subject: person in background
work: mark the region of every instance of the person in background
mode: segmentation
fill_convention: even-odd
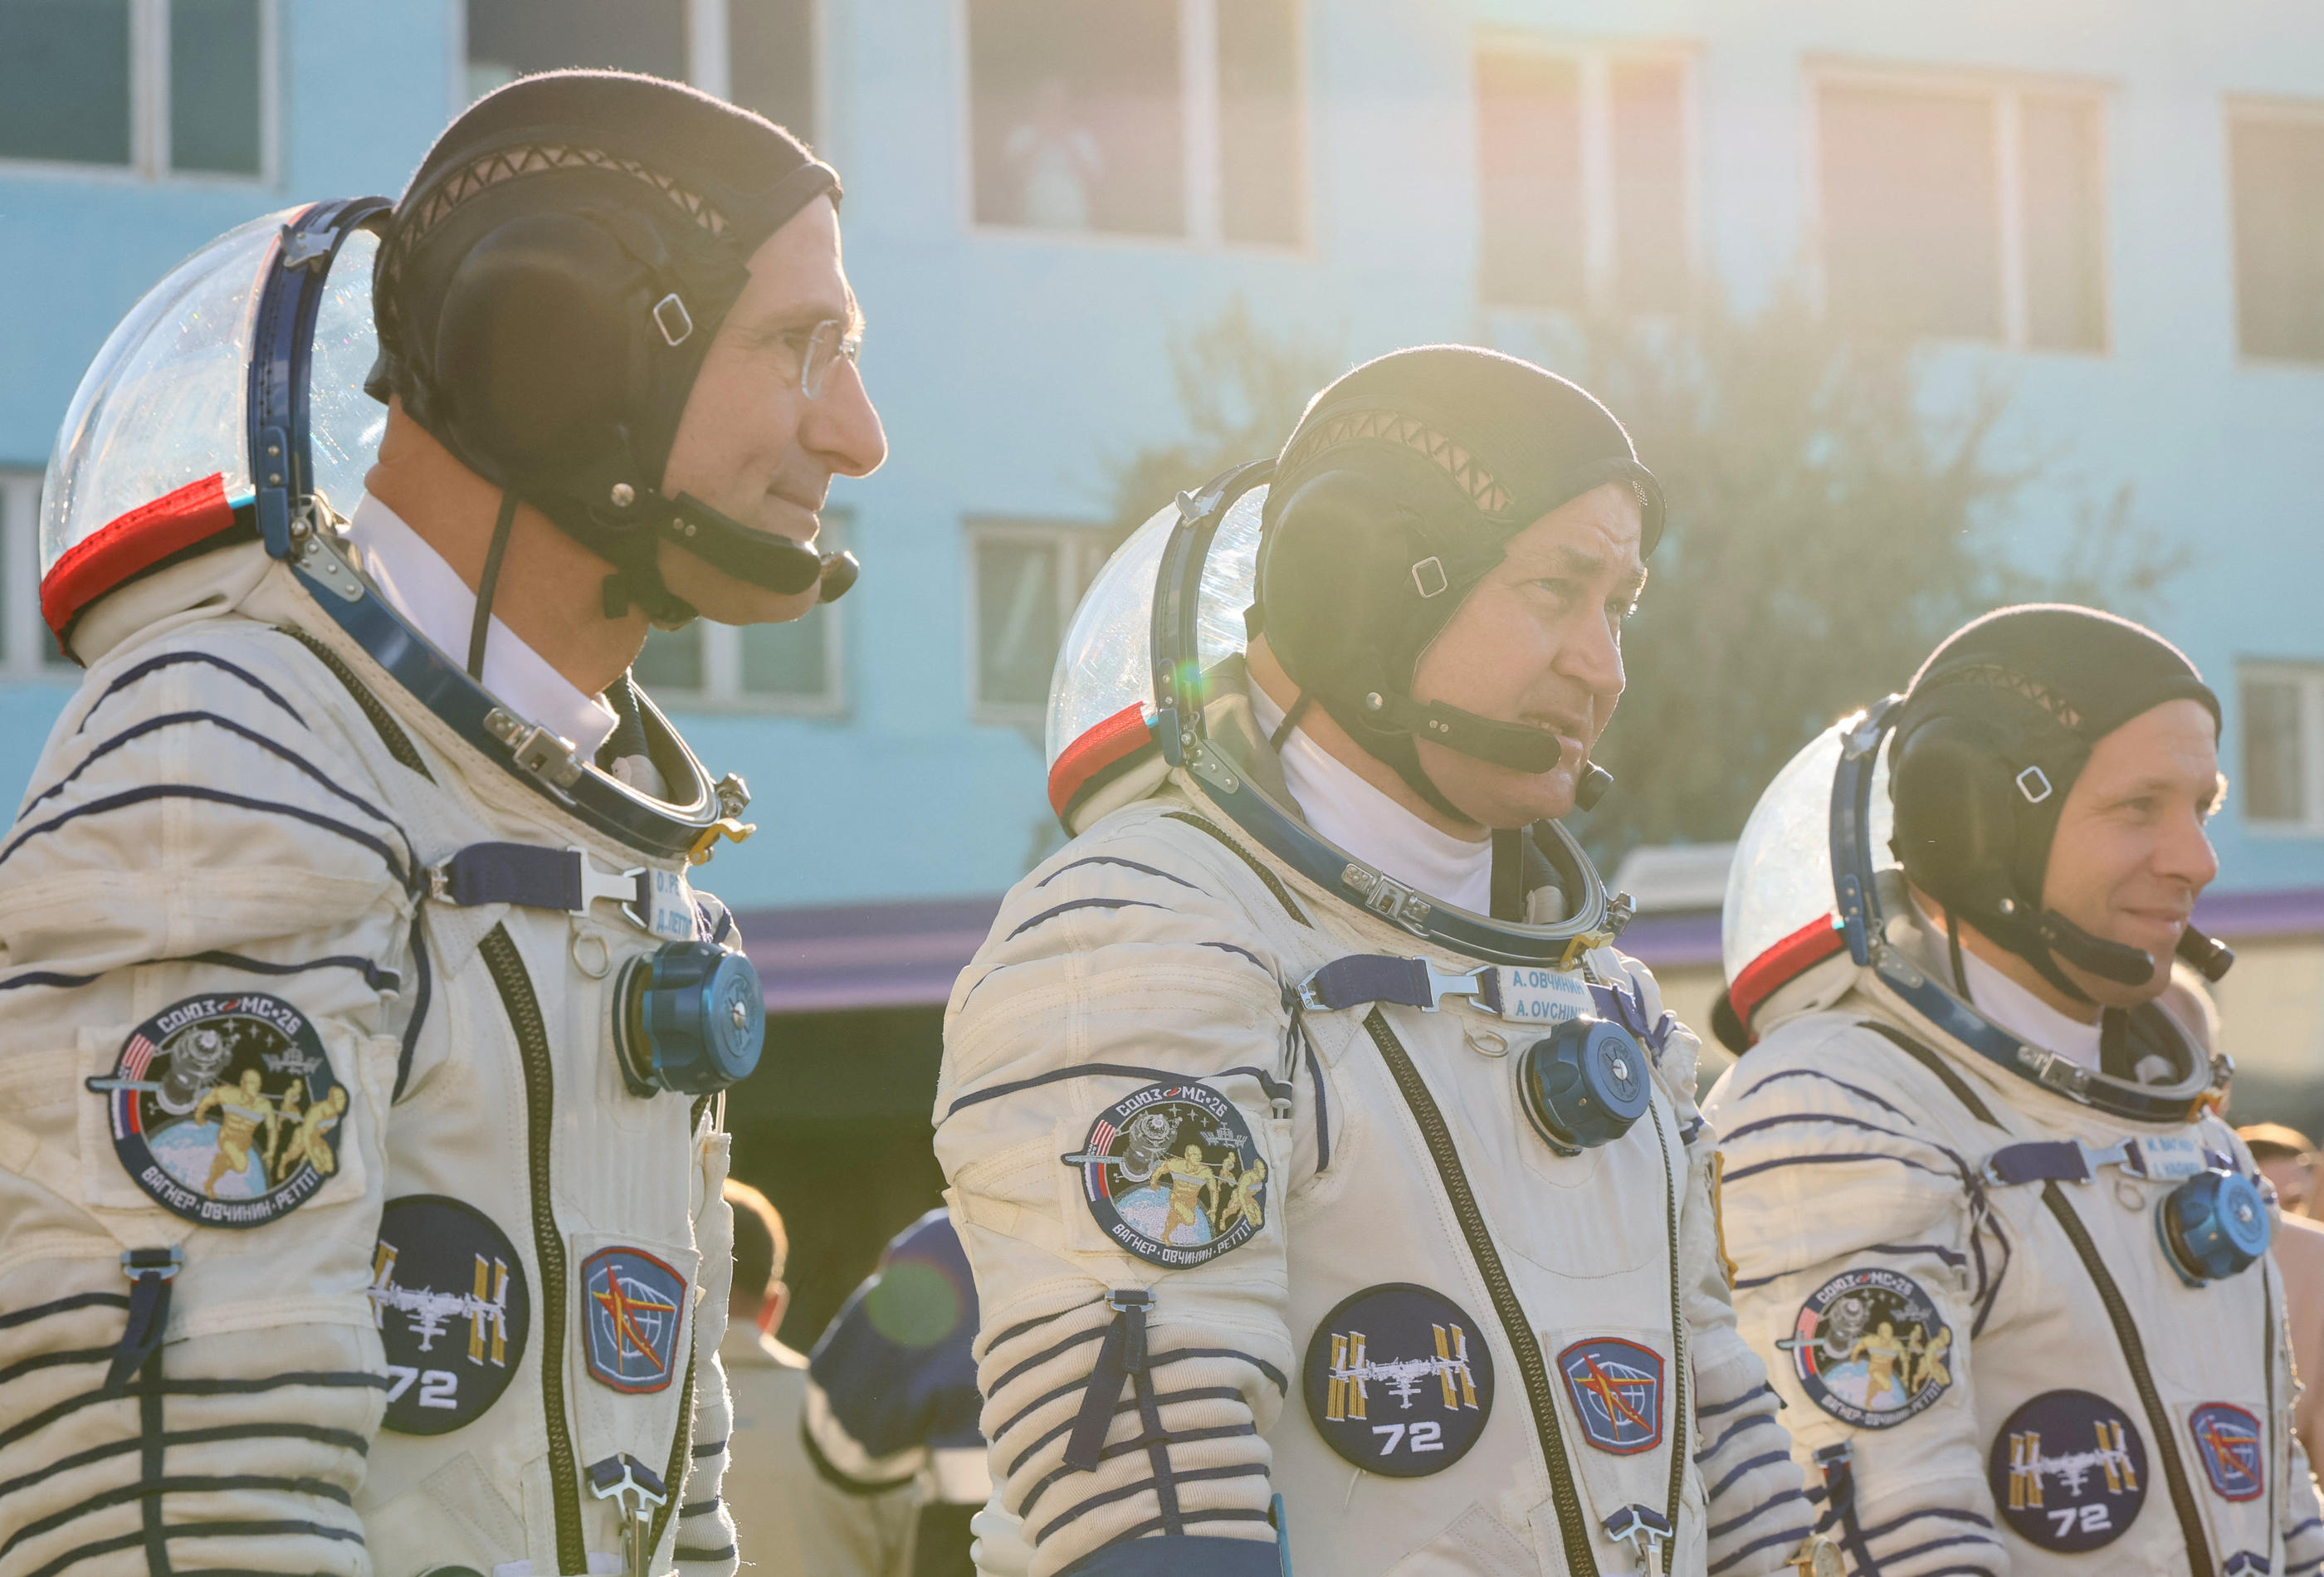
[[[2246,1141],[2260,1171],[2275,1189],[2280,1208],[2285,1216],[2308,1216],[2312,1186],[2313,1142],[2302,1132],[2281,1123],[2264,1122],[2238,1127],[2237,1134]]]
[[[2281,1226],[2271,1247],[2282,1283],[2295,1373],[2302,1384],[2293,1408],[2293,1427],[2312,1463],[2324,1439],[2324,1224],[2309,1217],[2314,1144],[2304,1133],[2282,1124],[2264,1121],[2237,1129],[2261,1172],[2276,1189]]]
[[[947,1213],[942,1208],[926,1213],[889,1243],[874,1273],[853,1295],[816,1344],[807,1378],[804,1448],[825,1483],[850,1503],[848,1547],[881,1549],[878,1564],[850,1568],[889,1577],[967,1577],[972,1571],[969,1521],[991,1493],[971,1346],[980,1321],[971,1270]]]
[[[789,1290],[783,1278],[788,1240],[780,1215],[760,1190],[730,1179],[724,1189],[734,1218],[734,1265],[726,1332],[719,1354],[728,1374],[733,1418],[725,1484],[726,1505],[737,1526],[741,1557],[759,1577],[884,1577],[893,1569],[891,1554],[897,1540],[883,1534],[879,1507],[862,1507],[829,1486],[812,1467],[803,1434],[808,1360],[774,1337],[788,1303]],[[897,1511],[887,1519],[900,1526],[903,1513]]]

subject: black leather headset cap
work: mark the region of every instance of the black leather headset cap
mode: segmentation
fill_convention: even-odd
[[[1609,481],[1630,487],[1642,509],[1642,554],[1652,552],[1665,527],[1662,492],[1618,420],[1589,392],[1535,364],[1486,349],[1449,344],[1401,350],[1356,367],[1316,396],[1285,447],[1265,509],[1251,630],[1263,633],[1287,674],[1355,738],[1440,808],[1452,809],[1420,768],[1413,738],[1424,733],[1457,751],[1537,772],[1554,763],[1555,740],[1537,731],[1472,716],[1443,705],[1416,706],[1408,693],[1420,658],[1469,594],[1504,557],[1510,539],[1546,513]]]
[[[690,613],[669,597],[651,565],[659,519],[639,501],[656,501],[677,428],[708,345],[747,281],[751,254],[816,196],[839,197],[838,177],[772,122],[679,84],[622,72],[559,71],[519,79],[476,102],[437,140],[397,205],[375,263],[374,299],[382,355],[370,386],[383,400],[389,393],[470,468],[531,503],[568,533],[622,567],[630,591],[658,618]]]
[[[2182,652],[2152,631],[2101,611],[2063,604],[2026,604],[1987,613],[1950,636],[1923,665],[1903,703],[1892,748],[1893,849],[1910,881],[2074,994],[2080,992],[2055,971],[2052,951],[2104,974],[2112,945],[2086,936],[2043,908],[2043,890],[2051,848],[2066,797],[2098,741],[2151,708],[2179,698],[2198,701],[2219,724],[2219,702]]]

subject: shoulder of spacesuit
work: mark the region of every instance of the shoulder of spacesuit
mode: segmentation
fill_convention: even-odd
[[[1059,1059],[1074,1060],[1079,1041],[1067,1023],[1084,1011],[1163,1015],[1244,1025],[1264,1031],[1286,1015],[1286,985],[1300,973],[1289,952],[1296,902],[1274,874],[1202,813],[1167,797],[1116,810],[1027,875],[1005,897],[989,934],[954,986],[946,1014],[946,1068],[963,1068],[1023,1053],[1028,1035]]]
[[[1745,1247],[1769,1267],[1793,1268],[1866,1245],[1964,1236],[1987,1139],[1941,1079],[1858,1014],[1826,1012],[1794,1019],[1752,1047],[1719,1082],[1705,1105],[1721,1149],[1730,1251],[1741,1261]],[[1846,1211],[1810,1212],[1803,1202],[1844,1197]]]

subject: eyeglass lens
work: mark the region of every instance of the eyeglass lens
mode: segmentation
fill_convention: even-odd
[[[809,400],[819,400],[831,367],[843,356],[853,364],[860,355],[861,337],[845,334],[845,325],[837,319],[826,319],[817,323],[809,337],[802,364],[801,392]]]

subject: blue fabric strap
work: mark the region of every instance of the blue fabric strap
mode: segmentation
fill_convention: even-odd
[[[161,1347],[171,1303],[171,1284],[183,1262],[181,1250],[173,1248],[130,1250],[122,1255],[123,1269],[133,1284],[124,1333],[109,1366],[103,1388],[109,1392],[118,1392]]]
[[[1305,982],[1305,993],[1315,1005],[1332,1011],[1366,1003],[1385,1002],[1423,1009],[1434,1008],[1426,967],[1420,960],[1383,955],[1351,955],[1335,960],[1316,970]]]
[[[1990,1155],[1986,1167],[1989,1180],[2007,1186],[2043,1181],[2089,1182],[2094,1176],[2083,1147],[2071,1141],[2033,1141],[2006,1146]]]
[[[570,911],[583,909],[582,854],[576,851],[494,842],[472,844],[458,851],[439,868],[437,896],[463,908],[506,902],[524,907]]]
[[[1153,1302],[1152,1294],[1136,1289],[1118,1289],[1109,1294],[1108,1301],[1117,1313],[1107,1331],[1063,1458],[1065,1466],[1082,1471],[1095,1471],[1101,1462],[1104,1440],[1126,1379],[1144,1370],[1146,1360],[1146,1315]]]
[[[1435,1011],[1446,995],[1469,995],[1489,1011],[1499,1013],[1501,1004],[1499,971],[1489,966],[1462,972],[1437,971],[1426,959],[1382,955],[1349,955],[1323,965],[1300,984],[1299,1000],[1308,1008],[1329,1010],[1381,1002]]]
[[[1854,1577],[1880,1577],[1880,1568],[1870,1554],[1860,1525],[1854,1496],[1851,1443],[1843,1441],[1818,1449],[1813,1456],[1823,1480],[1831,1517],[1835,1518],[1840,1530],[1840,1543],[1852,1565]]]

